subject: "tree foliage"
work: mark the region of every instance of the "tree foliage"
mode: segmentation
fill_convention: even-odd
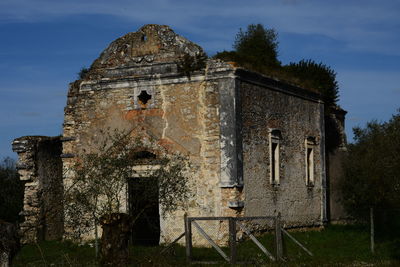
[[[0,164],[0,219],[6,221],[14,223],[19,220],[19,213],[22,209],[23,201],[24,187],[23,183],[19,180],[19,176],[15,167],[15,161],[7,156]]]
[[[310,59],[308,60],[302,60],[297,63],[291,63],[283,67],[283,70],[293,77],[297,79],[302,83],[305,88],[310,88],[315,90],[322,95],[324,101],[328,106],[336,103],[339,97],[339,88],[338,83],[336,80],[336,72],[326,65],[322,63],[317,63]]]
[[[236,37],[235,42],[233,46],[240,60],[249,64],[256,70],[262,70],[266,68],[279,67],[280,63],[277,58],[278,54],[277,50],[278,48],[277,34],[275,30],[271,29],[267,29],[261,24],[251,24],[247,26],[247,31],[240,30]]]
[[[365,213],[371,206],[380,209],[387,209],[400,208],[400,113],[394,115],[388,122],[380,123],[376,121],[369,122],[365,128],[357,128],[353,129],[355,137],[355,143],[350,145],[348,155],[344,165],[345,175],[341,186],[343,197],[343,203],[350,214],[359,217]]]
[[[189,197],[188,180],[186,175],[189,167],[187,159],[177,154],[170,155],[165,151],[159,152],[156,158],[149,159],[148,155],[154,156],[151,152],[154,148],[138,139],[134,139],[127,133],[116,131],[112,133],[103,133],[105,138],[98,142],[96,151],[80,155],[73,169],[74,176],[67,186],[65,198],[66,229],[72,229],[71,237],[78,239],[83,235],[96,229],[102,217],[122,212],[127,202],[126,188],[129,179],[156,179],[158,187],[143,187],[141,193],[134,196],[136,200],[154,197],[154,190],[157,190],[159,202],[150,201],[148,206],[132,207],[138,209],[129,211],[136,216],[130,219],[134,222],[146,209],[151,208],[149,205],[161,205],[163,214],[176,210]],[[148,166],[144,169],[136,170],[134,166]],[[158,151],[162,148],[157,147]]]
[[[237,62],[239,65],[252,70],[260,72],[264,72],[270,69],[281,66],[277,57],[278,55],[278,47],[277,34],[275,30],[266,28],[261,24],[249,24],[245,32],[241,28],[236,36],[233,46],[234,51],[224,51],[216,54],[215,57],[224,60]]]

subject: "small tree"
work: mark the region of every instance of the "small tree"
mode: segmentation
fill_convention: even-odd
[[[247,26],[247,31],[243,31],[241,28],[237,35],[233,46],[238,56],[242,62],[247,62],[256,70],[262,70],[265,68],[271,68],[280,66],[280,63],[278,59],[278,47],[277,34],[274,29],[269,29],[265,28],[262,24],[251,24]]]
[[[71,233],[73,238],[78,238],[87,233],[94,230],[97,237],[97,228],[99,224],[103,224],[103,242],[102,247],[108,246],[106,239],[121,242],[121,238],[110,238],[105,236],[113,231],[104,231],[104,226],[109,225],[129,231],[141,214],[152,205],[160,205],[164,215],[177,209],[189,196],[187,173],[189,167],[187,159],[177,154],[168,154],[166,150],[157,147],[157,153],[148,152],[155,150],[154,144],[144,142],[137,138],[133,140],[130,134],[116,131],[110,134],[104,133],[104,139],[97,143],[97,150],[87,154],[80,155],[73,170],[75,174],[67,187],[65,199],[66,215],[66,229],[72,229]],[[145,199],[154,196],[154,190],[158,191],[159,202],[149,201],[149,205],[141,207],[130,207],[137,209],[130,212],[132,216],[122,215],[121,212],[127,201],[126,197],[127,183],[129,179],[136,179],[132,177],[147,177],[145,179],[156,179],[158,187],[144,187],[142,192],[133,197]],[[118,249],[126,256],[120,255],[116,258],[127,258],[127,247]],[[139,171],[135,170],[135,166],[146,164],[149,168]],[[124,234],[126,240],[120,246],[127,246],[128,233]],[[121,227],[121,223],[128,223],[128,226]]]
[[[237,34],[233,45],[234,51],[225,51],[217,53],[214,57],[228,61],[234,61],[243,67],[260,72],[264,72],[273,68],[279,67],[280,63],[277,57],[278,53],[277,51],[278,47],[277,34],[275,30],[266,28],[261,24],[249,24],[246,31],[240,29],[238,34]]]

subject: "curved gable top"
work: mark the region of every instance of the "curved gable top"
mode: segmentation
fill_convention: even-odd
[[[204,53],[200,46],[175,33],[172,29],[165,25],[148,24],[142,27],[136,32],[129,33],[113,41],[101,54],[99,58],[95,60],[91,67],[91,70],[95,69],[110,68],[128,66],[138,66],[153,63],[158,63],[173,62],[187,54],[191,56],[200,55]]]

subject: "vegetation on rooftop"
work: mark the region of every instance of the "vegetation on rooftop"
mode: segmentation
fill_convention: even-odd
[[[191,77],[191,73],[198,70],[205,68],[206,64],[207,55],[205,53],[201,53],[193,56],[186,54],[181,58],[177,61],[177,69],[180,74],[183,75],[187,76],[189,80]]]
[[[235,62],[241,67],[258,72],[272,77],[304,88],[321,94],[324,101],[327,106],[336,104],[339,98],[339,88],[336,79],[336,73],[328,66],[322,63],[318,63],[311,59],[304,59],[298,62],[292,62],[287,65],[283,65],[278,59],[278,43],[277,39],[278,35],[275,30],[266,28],[261,24],[249,24],[246,31],[240,29],[235,39],[232,51],[225,51],[219,52],[213,57],[226,61],[231,61]]]

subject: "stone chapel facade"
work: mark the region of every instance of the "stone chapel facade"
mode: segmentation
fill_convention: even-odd
[[[61,237],[63,232],[62,215],[47,221],[41,215],[41,206],[57,202],[57,191],[44,196],[39,193],[49,183],[56,183],[62,192],[62,183],[74,176],[69,171],[78,154],[90,150],[93,141],[102,129],[111,128],[129,130],[138,136],[147,136],[169,151],[188,155],[193,169],[191,176],[194,194],[187,207],[161,219],[160,228],[161,242],[168,242],[184,231],[183,214],[190,216],[253,216],[276,215],[279,211],[287,227],[311,227],[323,225],[328,220],[327,175],[325,140],[324,104],[318,94],[235,66],[218,60],[206,59],[202,65],[201,59],[204,53],[201,47],[176,34],[168,26],[146,25],[136,32],[129,33],[111,43],[94,62],[85,77],[70,84],[61,137],[20,137],[13,142],[13,148],[19,155],[19,173],[25,182],[24,221],[21,225],[26,242],[40,238],[49,239]],[[187,74],[183,73],[180,64],[185,57],[201,62]],[[343,127],[344,112],[340,122]]]

